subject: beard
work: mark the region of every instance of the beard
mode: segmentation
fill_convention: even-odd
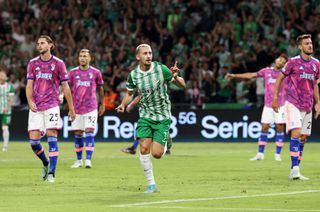
[[[43,50],[39,51],[41,53],[39,54],[44,54],[48,52],[48,49]]]
[[[303,51],[303,53],[309,56],[313,54],[313,49],[309,51]]]
[[[151,65],[152,61],[144,61],[144,66],[148,67],[148,69]]]

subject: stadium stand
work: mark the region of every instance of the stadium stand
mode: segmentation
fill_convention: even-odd
[[[77,62],[77,52],[83,48],[91,49],[95,57],[94,65],[102,70],[104,79],[111,93],[116,92],[119,99],[123,90],[124,81],[129,71],[134,64],[134,49],[138,44],[143,42],[150,43],[153,48],[154,58],[169,66],[178,60],[183,76],[187,81],[188,87],[185,92],[177,89],[172,89],[173,102],[195,108],[214,103],[222,103],[257,104],[256,82],[235,83],[224,80],[223,76],[227,73],[256,72],[262,67],[267,66],[281,53],[285,53],[290,57],[297,53],[294,38],[301,33],[311,33],[314,39],[319,39],[320,33],[317,24],[320,20],[320,6],[319,1],[313,0],[308,1],[272,0],[245,0],[241,1],[231,0],[158,0],[143,1],[133,0],[94,0],[90,1],[78,0],[26,0],[22,1],[10,0],[0,0],[0,67],[5,68],[16,88],[15,106],[24,109],[27,103],[24,94],[27,61],[35,55],[35,39],[42,34],[49,34],[56,42],[55,54],[64,60],[70,70]],[[320,40],[315,40],[315,50],[319,46]]]

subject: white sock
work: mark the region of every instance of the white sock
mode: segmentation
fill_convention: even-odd
[[[299,166],[293,166],[292,170],[298,170],[299,172],[299,169],[300,171]]]
[[[3,142],[4,147],[8,147],[9,139],[9,131],[8,126],[2,126],[3,136],[4,144]]]
[[[155,182],[153,174],[153,168],[152,163],[150,158],[150,154],[142,155],[140,152],[140,162],[142,167],[144,171],[144,173],[148,182],[148,185],[153,184],[155,184]]]

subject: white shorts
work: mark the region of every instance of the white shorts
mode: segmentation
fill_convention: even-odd
[[[291,103],[286,101],[285,104],[285,108],[286,126],[287,132],[292,130],[295,129],[300,128],[301,130],[301,134],[303,135],[307,135],[307,136],[311,134],[312,122],[312,112],[310,112],[300,111],[296,106]]]
[[[96,111],[98,110],[95,110],[88,113],[80,115],[81,114],[76,114],[76,118],[75,119],[72,123],[71,125],[71,129],[74,131],[79,130],[85,131],[87,129],[96,129],[98,112]]]
[[[280,107],[280,108],[277,114],[272,108],[264,106],[261,119],[261,123],[266,124],[274,124],[272,123],[279,124],[285,124],[285,117],[284,110],[284,106]]]
[[[42,132],[48,130],[60,130],[62,127],[62,121],[60,115],[60,110],[59,106],[58,106],[39,112],[34,112],[30,110],[29,109],[28,126],[28,131],[38,131]]]

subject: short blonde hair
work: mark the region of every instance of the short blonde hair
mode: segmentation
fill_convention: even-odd
[[[151,46],[148,44],[141,44],[137,46],[136,49],[136,54],[138,54],[141,47],[149,47],[151,50]]]

